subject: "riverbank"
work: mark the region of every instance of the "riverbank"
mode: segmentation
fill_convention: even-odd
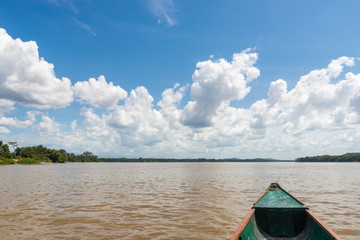
[[[17,147],[13,153],[10,152],[8,145],[0,141],[0,165],[17,164],[42,164],[55,163],[78,162],[360,162],[360,153],[348,153],[341,155],[332,156],[330,155],[326,155],[310,157],[302,157],[295,160],[283,160],[268,158],[254,158],[250,159],[228,158],[223,159],[191,158],[184,159],[168,158],[113,158],[99,158],[91,152],[87,151],[79,155],[72,153],[67,153],[64,149],[56,150],[47,148],[41,145],[28,147]]]
[[[54,149],[50,149],[42,145],[26,147],[13,147],[18,145],[16,142],[11,142],[14,152],[10,152],[9,145],[4,143],[0,140],[0,164],[30,164],[53,163],[78,162],[98,162],[98,157],[91,152],[87,151],[82,154],[78,155],[71,153],[66,152],[66,150],[62,149],[58,150]]]
[[[235,162],[233,163],[239,162],[237,163],[246,162],[295,162],[292,160],[280,160],[258,159],[169,159],[161,158],[157,159],[153,158],[146,159],[148,158],[142,159],[122,158],[116,159],[118,158],[100,158],[97,162],[119,162],[132,163],[130,162],[136,163],[149,162],[147,163],[154,162],[195,162],[201,163],[222,162]],[[40,161],[33,159],[9,159],[2,162],[0,159],[0,165],[19,164],[44,164],[65,163],[72,163],[70,162],[52,162]]]
[[[360,153],[345,153],[347,154],[339,155],[323,155],[319,156],[307,157],[298,158],[294,161],[299,162],[360,162]]]

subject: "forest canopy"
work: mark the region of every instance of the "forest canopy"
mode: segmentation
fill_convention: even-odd
[[[296,162],[360,162],[360,153],[345,153],[347,154],[339,155],[323,155],[319,156],[307,157],[298,158],[297,157]]]
[[[53,163],[78,162],[98,162],[98,157],[92,153],[88,151],[84,152],[83,154],[77,155],[73,153],[68,153],[63,149],[58,150],[52,149],[47,148],[42,145],[26,147],[17,147],[16,142],[10,142],[8,145],[0,141],[0,164],[13,164],[17,163],[22,164],[38,164],[42,162]],[[10,144],[14,150],[12,153],[9,146]]]

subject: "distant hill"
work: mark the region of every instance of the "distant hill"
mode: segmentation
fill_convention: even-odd
[[[325,155],[309,157],[304,157],[298,158],[294,161],[299,162],[360,162],[360,153],[345,153],[347,154],[339,155]]]

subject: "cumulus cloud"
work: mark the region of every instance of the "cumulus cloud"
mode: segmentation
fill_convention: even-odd
[[[214,61],[210,60],[197,63],[196,67],[198,68],[193,75],[193,83],[191,87],[191,96],[193,100],[188,103],[185,107],[182,118],[182,124],[193,127],[207,127],[212,125],[212,119],[216,113],[221,104],[228,104],[233,100],[241,100],[250,92],[250,88],[247,84],[260,75],[260,71],[254,65],[258,58],[257,53],[251,52],[250,48],[242,52],[234,54],[231,62],[221,59]]]
[[[28,135],[20,135],[34,142],[26,144],[45,144],[78,152],[89,150],[100,155],[184,157],[274,157],[289,156],[289,152],[294,152],[296,158],[302,151],[310,154],[337,153],[345,149],[355,149],[360,138],[360,75],[343,70],[354,65],[356,59],[349,57],[341,57],[332,61],[324,68],[311,71],[300,78],[295,87],[289,89],[286,79],[279,79],[270,83],[267,97],[257,100],[248,108],[235,107],[231,105],[232,101],[244,99],[250,91],[249,83],[260,76],[260,71],[255,65],[259,56],[252,50],[248,49],[242,52],[234,54],[231,62],[224,59],[215,60],[212,55],[209,60],[197,63],[193,74],[191,87],[175,84],[173,88],[165,89],[159,102],[154,104],[154,100],[147,88],[139,86],[128,93],[119,86],[107,81],[104,76],[77,83],[72,87],[69,79],[57,79],[54,73],[53,65],[40,58],[35,42],[24,42],[19,39],[14,40],[4,30],[0,28],[0,134],[8,136],[12,128],[21,128],[32,132]],[[54,117],[39,111],[27,111],[24,121],[13,116],[16,104],[40,109],[65,107],[73,101],[73,96],[79,103],[90,105],[81,109],[82,119],[71,119],[66,123],[57,122]],[[187,91],[190,91],[191,101],[183,102]]]
[[[107,83],[104,76],[99,76],[98,80],[91,78],[87,81],[82,82],[78,82],[73,86],[74,91],[74,95],[77,97],[79,102],[83,104],[89,104],[94,107],[104,107],[108,109],[114,109],[119,101],[125,99],[128,93],[119,86],[114,86],[113,82]]]
[[[85,117],[84,124],[86,129],[87,137],[92,138],[94,138],[105,137],[109,135],[109,132],[108,127],[106,123],[106,118],[102,118],[95,114],[92,108],[83,108],[81,111],[81,115]]]
[[[178,105],[183,98],[185,94],[187,87],[180,87],[179,89],[180,84],[175,84],[173,88],[166,89],[162,94],[162,99],[157,105],[161,107],[161,111],[162,115],[172,121],[169,122],[179,121],[178,120],[181,114],[181,110],[178,109]]]
[[[310,153],[319,153],[312,145],[316,143],[321,149],[332,150],[328,147],[332,144],[347,144],[355,139],[360,139],[360,131],[355,130],[360,118],[360,76],[350,72],[343,74],[344,68],[354,66],[354,58],[343,57],[334,60],[325,68],[311,71],[300,78],[294,89],[289,89],[285,80],[279,79],[270,84],[267,98],[260,99],[247,108],[234,107],[230,105],[231,101],[244,99],[250,90],[248,83],[259,76],[260,72],[254,65],[257,59],[257,54],[248,50],[234,55],[232,62],[223,60],[200,62],[193,76],[194,81],[190,91],[193,100],[186,103],[183,110],[180,105],[188,87],[175,84],[173,88],[165,89],[156,109],[153,103],[154,99],[145,87],[138,87],[125,97],[122,106],[115,100],[108,104],[92,101],[84,97],[82,101],[90,104],[94,107],[105,106],[113,106],[100,115],[91,108],[83,108],[81,113],[84,118],[83,124],[78,127],[76,122],[71,122],[72,132],[60,136],[71,143],[73,138],[79,146],[90,146],[98,151],[131,156],[167,156],[171,157],[206,156],[232,157],[237,156],[256,157],[261,153],[268,157],[278,157],[282,154],[288,154],[290,148],[297,153],[305,149]],[[111,89],[115,87],[100,79],[92,80],[95,86],[100,85]],[[88,82],[89,89],[95,88]],[[316,133],[316,138],[311,136]],[[193,105],[193,109],[188,108]],[[72,134],[77,136],[72,138]]]
[[[38,48],[36,42],[32,41],[24,42],[19,39],[14,39],[8,35],[5,29],[0,28],[0,99],[16,102],[27,107],[34,107],[42,109],[55,108],[63,108],[70,104],[73,100],[73,96],[70,79],[66,78],[59,79],[55,77],[54,66],[43,59],[39,57]]]
[[[134,90],[132,90],[124,105],[119,107],[109,115],[109,124],[119,132],[121,136],[123,144],[133,144],[138,145],[145,144],[153,144],[159,141],[162,137],[161,130],[167,126],[167,123],[161,113],[157,110],[153,108],[153,98],[145,87],[138,87]]]
[[[359,116],[356,110],[356,100],[360,92],[360,75],[355,75],[352,73],[345,74],[345,79],[337,80],[343,70],[344,66],[354,66],[354,58],[345,57],[341,57],[333,61],[325,68],[311,71],[309,74],[302,76],[294,88],[288,91],[286,82],[280,79],[271,83],[268,93],[268,99],[262,99],[253,104],[250,109],[251,114],[250,125],[253,130],[264,131],[268,126],[277,124],[282,127],[284,133],[297,134],[312,130],[341,128],[350,124],[358,123]]]
[[[17,119],[18,118],[11,118],[2,116],[1,118],[0,116],[0,133],[5,134],[9,134],[10,132],[9,128],[26,128],[34,123],[30,120],[26,120],[22,121]]]
[[[10,132],[10,130],[5,127],[1,126],[0,127],[0,134],[9,134]]]
[[[114,127],[119,128],[132,127],[136,127],[138,126],[137,122],[144,121],[149,117],[151,117],[153,109],[152,108],[153,97],[150,95],[145,87],[137,87],[136,89],[131,91],[129,98],[126,99],[124,106],[120,106],[111,114],[110,119],[110,124]]]
[[[15,102],[10,100],[4,99],[0,99],[0,114],[6,112],[8,112],[16,109],[15,108],[14,106]]]
[[[53,137],[58,135],[61,134],[60,128],[61,126],[61,124],[55,121],[56,120],[46,115],[42,115],[41,118],[41,120],[35,128],[42,136],[51,136]]]
[[[1,127],[0,133],[4,133],[9,134],[11,131],[7,128],[19,128],[23,129],[28,128],[28,127],[33,125],[36,121],[36,117],[37,115],[41,115],[43,113],[36,111],[28,111],[26,114],[26,119],[24,120],[19,120],[15,117],[8,117],[2,116],[0,113],[0,129]]]
[[[355,75],[351,73],[347,73],[344,79],[333,82],[340,74],[345,66],[352,66],[354,63],[354,58],[342,57],[332,61],[327,68],[312,71],[308,74],[301,77],[294,89],[284,94],[280,103],[280,113],[279,117],[284,123],[284,130],[288,132],[296,132],[320,128],[325,128],[337,126],[341,126],[346,123],[354,122],[354,113],[350,107],[351,100],[359,93],[360,87],[360,80],[359,75]]]
[[[39,111],[29,111],[25,114],[27,115],[27,119],[33,123],[36,122],[36,118],[38,115],[42,115],[43,113]]]
[[[129,96],[125,99],[124,104],[119,106],[111,112],[100,115],[95,113],[93,109],[84,108],[81,115],[85,117],[83,124],[86,131],[87,140],[100,141],[102,147],[101,151],[107,149],[114,153],[120,153],[124,156],[131,156],[131,154],[143,154],[147,156],[152,156],[160,154],[169,154],[174,151],[185,150],[183,133],[184,134],[190,130],[179,123],[177,118],[181,110],[177,109],[177,105],[183,96],[186,87],[180,87],[176,84],[173,88],[164,91],[162,100],[158,103],[160,110],[155,109],[153,103],[153,98],[145,87],[138,87],[130,92]],[[94,144],[94,149],[99,149],[99,147]],[[187,142],[186,145],[191,145]]]
[[[12,118],[2,117],[0,119],[0,126],[11,127],[21,128],[25,128],[33,124],[32,123],[30,120],[21,121],[16,118]]]

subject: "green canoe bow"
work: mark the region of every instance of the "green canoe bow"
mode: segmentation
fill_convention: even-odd
[[[330,229],[326,227],[324,223],[311,212],[303,203],[292,196],[283,189],[276,183],[272,183],[265,193],[260,198],[255,204],[233,236],[231,240],[257,240],[272,239],[276,240],[280,239],[305,240],[340,240],[340,238]]]

